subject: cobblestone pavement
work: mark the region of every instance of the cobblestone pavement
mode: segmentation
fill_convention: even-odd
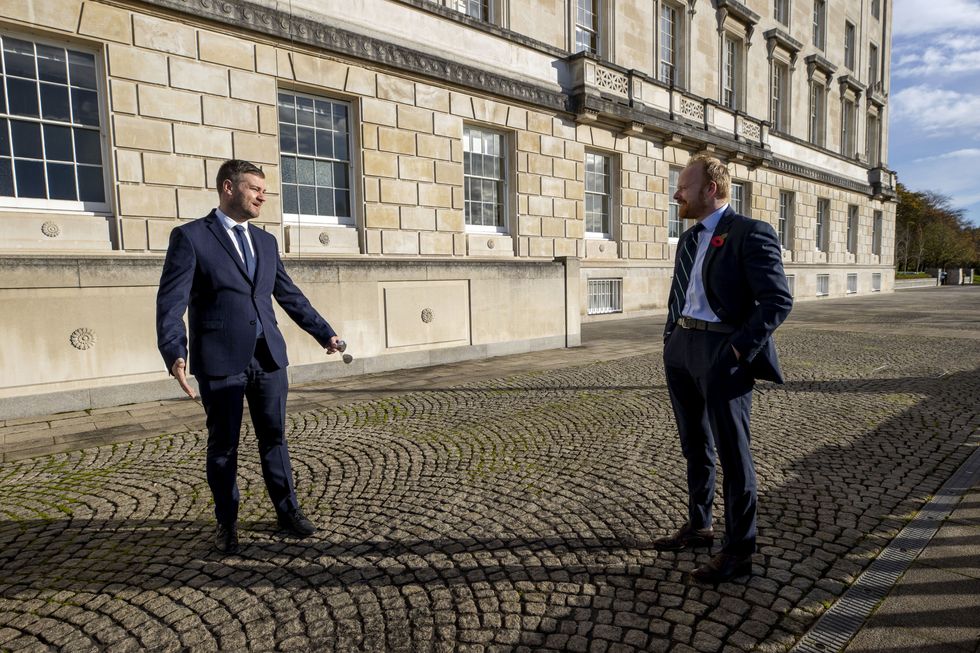
[[[760,482],[760,549],[752,579],[711,588],[692,584],[685,575],[708,553],[658,554],[650,541],[679,525],[686,511],[684,474],[658,352],[470,382],[453,381],[409,393],[292,413],[289,436],[300,501],[322,531],[306,541],[278,537],[249,432],[242,438],[242,555],[222,557],[210,552],[213,521],[203,466],[205,437],[197,431],[0,464],[0,650],[85,650],[562,651],[780,651],[789,648],[970,453],[968,444],[980,425],[975,403],[980,392],[980,291],[954,289],[905,292],[889,296],[801,304],[777,338],[787,384],[757,386],[754,411],[754,446]]]

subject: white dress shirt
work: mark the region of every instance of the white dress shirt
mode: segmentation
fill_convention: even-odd
[[[680,313],[684,316],[710,322],[717,322],[721,321],[711,309],[707,299],[702,276],[703,263],[708,250],[709,245],[722,214],[727,210],[729,204],[725,204],[700,222],[704,228],[699,234],[699,239],[695,257],[685,297],[685,307]]]
[[[240,248],[238,239],[233,228],[239,224],[245,227],[244,232],[245,239],[253,255],[253,260],[255,260],[255,248],[250,236],[248,225],[248,221],[240,223],[237,222],[225,214],[219,209],[215,208],[215,213],[225,229],[227,234],[239,255],[244,263],[244,255]]]

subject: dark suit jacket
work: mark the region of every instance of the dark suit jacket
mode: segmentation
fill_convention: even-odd
[[[158,346],[169,372],[177,358],[187,359],[188,341],[183,320],[184,311],[188,309],[189,345],[190,351],[189,370],[193,375],[226,376],[243,372],[252,358],[256,342],[256,317],[260,318],[268,348],[279,368],[288,365],[285,343],[277,322],[272,302],[273,297],[293,320],[326,348],[335,332],[317,312],[287,274],[280,259],[275,236],[249,224],[249,233],[255,252],[256,271],[254,281],[248,277],[244,263],[213,210],[208,216],[180,226],[172,231],[157,297],[157,326]]]
[[[781,383],[783,379],[771,335],[790,313],[793,302],[783,269],[781,247],[775,231],[769,224],[737,214],[729,207],[721,217],[708,247],[702,269],[703,283],[710,307],[722,322],[737,327],[730,340],[741,356],[741,364],[749,366],[755,378]],[[665,341],[675,326],[668,322],[664,334]],[[690,229],[679,238],[678,252],[684,239],[690,237]]]

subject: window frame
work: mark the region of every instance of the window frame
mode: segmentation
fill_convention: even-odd
[[[847,273],[846,278],[846,294],[857,294],[858,290],[858,275],[855,271],[854,273]]]
[[[746,203],[751,195],[750,183],[739,180],[732,179],[731,183],[729,203],[733,210],[738,214],[743,215],[747,215],[746,210]],[[737,194],[735,190],[737,188],[740,190]],[[740,195],[736,201],[736,194]],[[740,205],[736,207],[736,202]]]
[[[878,167],[881,163],[881,121],[879,116],[875,114],[869,113],[867,117],[866,126],[866,143],[865,143],[867,163],[873,167]]]
[[[791,13],[790,0],[774,0],[773,17],[775,21],[789,28]]]
[[[789,64],[777,58],[773,58],[771,66],[770,97],[770,121],[775,132],[789,133],[791,127],[790,122],[791,113],[790,108],[792,102],[791,97],[790,68]]]
[[[816,297],[824,297],[829,296],[830,276],[828,273],[818,273],[816,276]],[[824,288],[820,287],[824,286]]]
[[[511,177],[512,157],[510,132],[497,129],[483,124],[467,122],[463,126],[464,178],[463,182],[464,202],[463,212],[464,224],[464,231],[468,233],[486,233],[506,235],[511,233],[510,219],[512,214],[511,197],[512,188]],[[498,190],[501,200],[499,204],[501,212],[499,221],[497,225],[471,224],[467,219],[466,203],[472,201],[467,199],[467,178],[488,179],[493,178],[466,174],[466,162],[467,130],[473,129],[500,137],[501,169],[501,178],[494,180],[500,185]]]
[[[879,83],[879,46],[873,41],[869,43],[868,85],[869,90],[873,89]]]
[[[623,277],[598,277],[587,279],[586,287],[587,301],[587,315],[601,315],[623,313]],[[602,303],[603,298],[609,298],[608,306]]]
[[[686,23],[684,18],[686,14],[682,6],[666,0],[660,0],[656,9],[656,47],[655,61],[656,69],[656,79],[673,87],[685,87],[684,76],[685,72],[684,55],[686,40]],[[663,41],[665,37],[664,27],[664,13],[667,9],[673,13],[673,17],[671,38],[672,46],[669,50],[665,50]],[[673,60],[669,65],[673,76],[668,80],[664,80],[664,69],[665,61],[664,54],[669,51]]]
[[[856,56],[856,25],[849,20],[845,20],[844,39],[844,66],[853,72],[855,70]]]
[[[585,212],[585,238],[600,240],[613,240],[615,236],[615,226],[613,219],[615,212],[615,186],[617,163],[613,154],[600,150],[586,148],[584,158],[585,184],[584,194]],[[606,221],[606,231],[595,231],[589,229],[588,198],[590,194],[594,196],[605,197]],[[600,157],[605,160],[606,170],[604,175],[605,185],[605,193],[600,193],[589,190],[589,157]]]
[[[817,201],[815,217],[816,222],[815,227],[815,247],[817,251],[825,253],[829,251],[829,233],[830,211],[830,199],[817,197]]]
[[[54,199],[0,195],[0,209],[18,212],[41,211],[68,215],[110,217],[114,215],[112,197],[114,162],[109,142],[110,119],[111,115],[108,109],[108,87],[105,61],[101,50],[85,46],[66,39],[50,38],[31,33],[3,30],[0,37],[29,42],[34,46],[33,58],[35,69],[35,79],[40,94],[42,81],[37,75],[37,45],[65,50],[66,54],[71,51],[91,56],[93,60],[95,88],[99,124],[96,129],[78,123],[77,129],[96,132],[98,136],[102,176],[103,201]],[[8,150],[11,167],[11,182],[16,193],[16,175],[14,163],[18,157],[14,156],[11,121],[29,122],[40,126],[41,135],[42,158],[27,157],[32,161],[40,161],[45,168],[49,163],[69,163],[65,161],[51,160],[46,158],[43,133],[45,125],[67,127],[71,132],[73,159],[71,163],[75,169],[76,181],[75,189],[78,193],[77,170],[79,162],[75,160],[75,136],[76,122],[45,119],[39,96],[37,118],[9,113],[9,99],[3,118],[7,123]],[[48,176],[45,172],[45,194],[50,195],[50,187],[47,183]],[[5,80],[7,68],[5,64],[3,68]],[[0,46],[0,56],[6,56]],[[70,82],[66,82],[66,87],[71,88]],[[0,88],[0,94],[5,93],[4,89]]]
[[[860,223],[860,215],[859,206],[855,204],[848,204],[846,242],[846,247],[847,253],[857,255],[858,243],[858,238]]]
[[[810,83],[809,114],[809,142],[819,147],[825,147],[826,139],[827,90],[825,85],[817,79],[813,79]]]
[[[795,220],[795,193],[791,191],[779,190],[779,202],[777,231],[782,251],[792,251],[793,240],[792,236]]]
[[[604,5],[603,0],[574,0],[574,3],[569,3],[571,28],[570,33],[571,41],[570,48],[573,54],[587,52],[602,59],[605,45],[603,34],[605,23],[605,19],[603,15]],[[579,10],[583,2],[592,5],[592,13],[594,17],[593,26],[589,28],[579,23]],[[579,36],[580,32],[594,35],[594,47],[579,47]]]
[[[349,228],[357,228],[358,185],[356,160],[358,130],[354,102],[340,97],[313,93],[282,86],[277,89],[276,113],[279,130],[277,136],[279,152],[280,178],[280,199],[282,210],[282,221],[284,226],[331,226]],[[347,108],[347,160],[299,154],[298,145],[295,152],[287,152],[283,147],[281,138],[283,122],[280,113],[279,95],[288,94],[294,97],[294,104],[298,104],[295,99],[303,98],[328,102],[332,105],[341,105]],[[298,196],[297,201],[298,213],[286,213],[284,156],[293,156],[298,162],[300,158],[335,163],[347,163],[347,191],[349,216],[334,215],[328,216],[307,214],[302,212]],[[317,185],[314,177],[314,189],[329,188]],[[341,188],[333,186],[334,192]],[[301,126],[296,121],[295,126]]]
[[[676,194],[680,174],[683,168],[672,166],[668,169],[668,210],[667,217],[668,239],[668,244],[675,244],[684,230],[684,222],[679,213],[679,205],[673,196]],[[671,227],[676,224],[676,236],[671,235]]]
[[[814,4],[813,12],[812,35],[812,45],[822,51],[826,49],[827,4],[825,0],[813,0]]]
[[[440,4],[451,10],[478,21],[492,23],[493,19],[493,2],[490,0],[435,0]],[[480,5],[481,12],[481,16],[475,16],[470,13],[470,5],[475,2]],[[458,8],[460,3],[465,4],[465,9]]]
[[[872,254],[880,257],[882,252],[883,211],[876,209],[873,211],[872,226]]]
[[[724,31],[722,40],[723,54],[721,58],[721,105],[733,110],[740,110],[743,98],[744,48],[744,40],[729,31]]]

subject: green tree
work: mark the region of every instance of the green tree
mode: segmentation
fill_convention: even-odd
[[[903,271],[920,271],[925,268],[976,267],[980,264],[980,229],[973,227],[964,218],[964,210],[953,207],[950,197],[931,191],[916,192],[910,190],[902,184],[897,184],[898,202],[896,213],[896,265]]]

